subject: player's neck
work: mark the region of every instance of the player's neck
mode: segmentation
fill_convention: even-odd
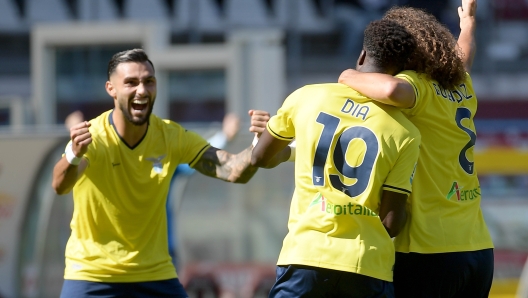
[[[384,67],[379,66],[367,53],[365,57],[361,62],[361,64],[357,66],[357,71],[367,73],[379,73],[393,75],[397,74],[394,69],[392,69]]]
[[[365,64],[360,68],[358,70],[359,72],[370,73],[381,73],[386,74],[387,72],[386,70],[378,66],[377,66],[370,64]]]
[[[116,109],[115,109],[112,116],[115,129],[118,134],[121,138],[129,147],[133,147],[137,145],[142,139],[146,133],[148,128],[148,122],[141,125],[135,125],[126,119],[122,113]]]

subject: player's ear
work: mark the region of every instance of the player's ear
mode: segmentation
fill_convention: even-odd
[[[113,98],[117,97],[116,96],[116,92],[115,89],[113,85],[110,81],[107,81],[105,85],[105,88],[108,94]]]
[[[363,49],[360,54],[357,61],[356,70],[361,66],[364,64],[366,56],[366,51]]]

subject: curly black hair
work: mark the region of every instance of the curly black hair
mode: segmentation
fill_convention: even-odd
[[[413,35],[417,43],[417,47],[415,53],[410,58],[406,65],[406,69],[429,75],[433,79],[437,81],[442,87],[450,89],[462,82],[465,77],[465,69],[460,55],[462,54],[457,45],[457,41],[448,28],[443,25],[431,14],[421,9],[409,7],[398,7],[397,6],[388,10],[382,19],[393,21],[406,28],[409,33]]]
[[[406,63],[414,52],[417,45],[413,36],[402,26],[393,21],[381,19],[371,22],[366,28],[364,32],[364,41],[363,46],[365,50],[376,65],[385,69],[392,69],[398,72],[404,69]]]

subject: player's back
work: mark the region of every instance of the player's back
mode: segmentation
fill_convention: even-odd
[[[473,152],[476,139],[476,133],[473,119],[477,109],[477,100],[469,74],[460,85],[450,90],[443,88],[435,81],[424,75],[411,71],[405,71],[397,75],[412,84],[416,94],[416,102],[413,108],[402,110],[421,132],[422,141],[413,190],[410,198],[411,208],[411,215],[408,219],[408,223],[395,241],[397,251],[405,252],[436,253],[479,250],[489,248],[493,246],[480,209],[481,191],[473,160]]]
[[[279,258],[279,264],[300,264],[359,273],[385,280],[392,280],[392,267],[394,255],[393,245],[379,218],[378,213],[382,190],[386,189],[394,192],[409,193],[411,189],[411,176],[416,162],[420,137],[417,129],[398,109],[371,101],[344,84],[320,84],[302,87],[288,97],[279,111],[268,123],[268,130],[278,138],[295,138],[297,143],[295,170],[296,187],[290,211],[289,231]]]
[[[319,84],[306,86],[299,90],[301,99],[299,100],[292,118],[298,150],[296,160],[303,162],[295,164],[302,167],[302,173],[309,173],[313,175],[296,177],[306,185],[314,184],[319,192],[319,186],[325,186],[326,193],[345,198],[351,197],[366,202],[370,197],[379,197],[382,185],[404,146],[413,139],[419,137],[419,133],[415,126],[397,109],[368,99],[346,85],[338,84]],[[339,181],[334,178],[336,174],[340,176]],[[305,187],[313,191],[314,187]],[[330,181],[323,181],[324,177]]]

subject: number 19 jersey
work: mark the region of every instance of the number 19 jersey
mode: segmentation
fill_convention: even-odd
[[[288,226],[289,232],[285,238],[277,265],[297,264],[357,273],[392,282],[392,267],[394,263],[394,246],[378,215],[382,189],[407,194],[411,192],[412,178],[418,157],[420,138],[419,131],[398,109],[371,101],[345,85],[339,84],[320,84],[306,86],[297,90],[287,98],[278,112],[268,123],[267,129],[274,137],[284,140],[296,139],[295,188],[291,204]]]

